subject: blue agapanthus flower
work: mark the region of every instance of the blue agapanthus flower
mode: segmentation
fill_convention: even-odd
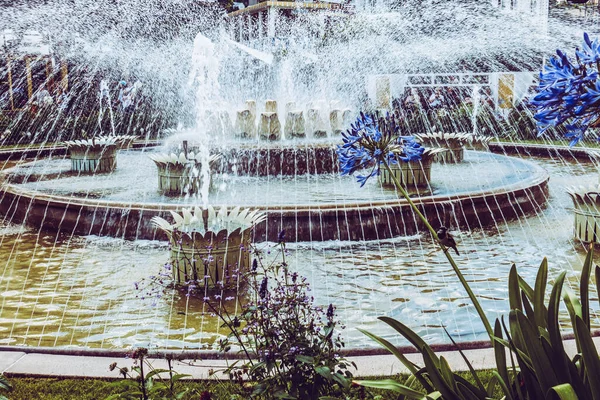
[[[357,181],[363,186],[369,178],[379,175],[383,163],[390,165],[402,162],[419,161],[424,151],[423,147],[411,136],[397,136],[398,129],[390,118],[386,118],[387,122],[392,122],[382,124],[384,120],[372,115],[362,113],[347,132],[342,133],[343,143],[336,148],[342,175],[352,175],[359,171],[368,170],[366,174],[356,174]]]
[[[600,60],[600,43],[597,39],[591,42],[589,35],[585,33],[582,48],[576,50],[576,60],[572,61],[566,54],[557,49],[557,56],[550,59],[548,64],[540,74],[538,93],[531,102],[536,112],[534,117],[537,122],[539,135],[543,134],[547,129],[564,124],[568,132],[565,137],[570,140],[570,145],[573,146],[583,139],[588,128],[596,124],[600,115],[600,82],[598,81]]]

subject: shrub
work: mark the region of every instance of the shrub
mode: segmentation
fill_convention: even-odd
[[[281,261],[275,261],[265,265],[260,257],[255,258],[250,272],[246,276],[251,292],[251,301],[242,305],[242,310],[236,315],[229,314],[225,308],[219,306],[221,299],[220,295],[205,298],[206,304],[216,313],[231,332],[226,338],[219,341],[220,350],[227,352],[236,347],[245,357],[243,362],[234,364],[225,371],[233,379],[243,383],[246,379],[254,382],[252,397],[295,399],[313,399],[341,395],[349,390],[352,377],[349,367],[355,365],[341,358],[339,352],[345,345],[336,329],[340,324],[335,318],[335,308],[331,303],[326,310],[314,305],[314,299],[308,293],[310,289],[306,279],[289,270],[285,258],[285,246],[281,240],[280,249]]]

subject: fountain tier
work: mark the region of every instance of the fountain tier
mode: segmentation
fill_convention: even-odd
[[[130,238],[152,239],[160,236],[149,220],[155,216],[168,217],[168,211],[201,204],[197,197],[171,198],[160,195],[157,188],[153,163],[144,152],[128,151],[119,153],[119,168],[113,175],[79,176],[69,173],[70,163],[65,159],[38,160],[5,171],[4,195],[0,203],[0,213],[12,216],[12,222],[21,221],[48,229],[84,234],[91,234]],[[405,201],[399,199],[395,191],[383,188],[374,180],[361,189],[352,177],[341,177],[337,174],[255,177],[221,174],[215,176],[215,189],[208,197],[209,204],[248,207],[264,210],[268,220],[256,228],[254,240],[276,240],[278,233],[285,228],[289,241],[357,240],[380,239],[412,234],[421,229]],[[494,225],[497,219],[508,220],[538,210],[546,204],[548,174],[542,169],[527,161],[505,156],[467,151],[464,164],[440,166],[434,163],[434,179],[429,188],[415,197],[422,210],[434,225],[455,219],[458,225]]]

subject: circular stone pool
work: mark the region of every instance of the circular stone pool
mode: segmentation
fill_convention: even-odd
[[[36,160],[5,171],[4,195],[0,204],[0,213],[13,216],[11,221],[22,221],[45,228],[80,234],[107,235],[132,239],[155,239],[156,232],[149,220],[155,215],[167,216],[167,211],[203,203],[197,196],[169,197],[158,194],[156,167],[144,151],[121,151],[118,156],[118,168],[113,174],[79,175],[71,173],[69,159]],[[214,189],[209,193],[208,203],[213,205],[242,206],[262,209],[268,214],[267,222],[256,229],[255,240],[275,240],[278,233],[285,228],[291,241],[358,240],[374,240],[416,234],[420,228],[405,200],[393,190],[382,188],[375,179],[361,188],[352,177],[335,174],[308,174],[293,176],[250,177],[219,173],[214,178]],[[539,210],[546,202],[548,175],[543,169],[530,162],[516,158],[467,150],[463,164],[433,165],[431,185],[427,190],[413,195],[433,225],[469,226],[476,222],[483,226],[491,226],[500,215],[505,221]]]
[[[198,299],[192,299],[177,291],[168,291],[160,298],[143,298],[145,293],[135,290],[134,283],[158,273],[168,258],[167,242],[139,240],[133,241],[93,236],[56,235],[7,223],[1,233],[0,254],[4,263],[0,271],[1,298],[0,323],[4,343],[14,345],[73,346],[121,348],[133,345],[145,345],[163,348],[209,348],[219,331],[218,324]],[[444,257],[425,236],[413,235],[387,240],[357,242],[337,241],[292,243],[288,245],[290,267],[309,279],[317,304],[335,304],[340,317],[347,327],[344,332],[349,348],[374,347],[373,343],[354,328],[360,327],[382,335],[395,343],[404,344],[389,328],[375,320],[377,316],[388,315],[402,320],[433,343],[449,342],[441,327],[445,326],[456,341],[480,340],[486,337],[472,306]],[[507,311],[507,276],[512,263],[517,263],[524,278],[532,282],[543,255],[550,259],[550,277],[567,268],[569,285],[576,285],[583,254],[572,238],[571,200],[563,190],[575,177],[582,185],[597,182],[597,171],[594,164],[547,160],[534,160],[534,164],[545,167],[551,175],[548,206],[539,213],[507,222],[498,219],[497,225],[485,230],[477,223],[455,232],[461,253],[457,259],[491,319]],[[258,246],[269,250],[269,242]]]
[[[2,343],[13,345],[121,348],[134,345],[164,348],[207,349],[221,333],[218,322],[204,307],[202,302],[176,290],[168,290],[159,298],[146,296],[147,291],[135,289],[134,284],[160,272],[169,255],[167,242],[152,240],[126,240],[88,235],[75,235],[68,229],[59,234],[14,224],[15,215],[8,213],[0,235],[0,255],[4,262],[0,272],[0,329],[3,333]],[[290,268],[307,277],[317,304],[335,304],[340,318],[347,327],[343,333],[350,348],[374,347],[373,343],[354,328],[360,327],[381,335],[398,344],[407,344],[375,318],[384,314],[400,319],[433,343],[449,343],[442,327],[446,327],[456,341],[485,340],[486,335],[468,299],[444,257],[425,235],[411,234],[389,239],[358,241],[302,241],[287,244]],[[473,182],[471,189],[503,193],[472,176],[479,172],[492,182],[516,185],[538,174],[547,182],[546,169],[551,177],[546,187],[547,206],[536,213],[521,213],[511,220],[498,213],[491,222],[475,219],[456,228],[461,211],[458,207],[449,222],[458,241],[461,255],[457,260],[491,319],[507,311],[507,275],[512,264],[517,263],[524,278],[532,283],[543,256],[550,258],[550,277],[567,268],[569,285],[576,286],[583,255],[580,244],[572,239],[571,201],[564,189],[576,180],[578,184],[597,183],[597,168],[592,162],[570,163],[563,158],[523,160],[467,151],[467,161],[462,174],[452,174],[439,165],[434,166],[434,182],[441,173],[455,180],[432,185],[442,199],[444,189],[470,198],[466,186]],[[86,197],[84,187],[75,198],[50,181],[36,180],[34,176],[55,173],[55,182],[86,178],[67,176],[65,160],[50,160],[21,166],[14,171],[18,173],[9,186],[32,194],[28,202],[45,196],[60,198],[71,204],[84,200],[101,203],[108,200]],[[309,188],[320,178],[329,179],[332,188],[348,186],[348,192],[341,190],[333,199],[353,203],[359,195],[368,204],[396,200],[395,193],[384,191],[373,181],[363,192],[351,178],[328,176],[295,178],[293,185],[300,179]],[[98,191],[97,196],[113,196],[135,187],[149,197],[156,196],[156,180],[150,173],[138,171],[152,181],[143,183],[139,178],[129,180],[130,186],[114,183],[115,191]],[[124,151],[118,167],[137,171],[135,162],[146,158],[144,154]],[[95,189],[110,187],[110,175],[93,178],[100,183]],[[257,244],[270,257],[274,256],[273,243],[265,242]],[[47,218],[52,211],[48,208],[39,210],[41,218]],[[492,210],[498,198],[488,197],[488,205]],[[315,208],[324,200],[314,195]],[[188,205],[198,199],[183,199]],[[225,196],[218,191],[211,196]],[[503,178],[498,171],[507,171]]]

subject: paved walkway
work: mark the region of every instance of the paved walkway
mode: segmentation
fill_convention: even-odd
[[[36,353],[32,348],[33,352],[9,351],[0,351],[0,370],[9,377],[46,377],[69,378],[119,378],[118,370],[110,371],[108,366],[116,361],[120,367],[132,368],[133,360],[121,357],[62,355]],[[403,365],[392,355],[368,355],[347,358],[357,364],[356,376],[362,377],[369,376],[388,376],[407,372]],[[216,371],[225,367],[230,360],[192,360],[188,361],[174,361],[174,370],[179,373],[190,374],[193,379],[220,379],[227,378],[222,374],[211,375],[211,371]],[[495,360],[492,348],[465,350],[465,354],[476,370],[485,369],[495,368]],[[436,353],[446,358],[454,371],[467,371],[467,366],[460,354],[455,351],[445,351]],[[565,347],[570,355],[575,354],[576,348],[574,340],[565,340]],[[154,368],[167,368],[166,360],[156,359],[151,361]],[[419,365],[423,365],[423,361],[419,354],[407,354],[408,358]],[[600,349],[600,337],[594,337],[596,347]]]

